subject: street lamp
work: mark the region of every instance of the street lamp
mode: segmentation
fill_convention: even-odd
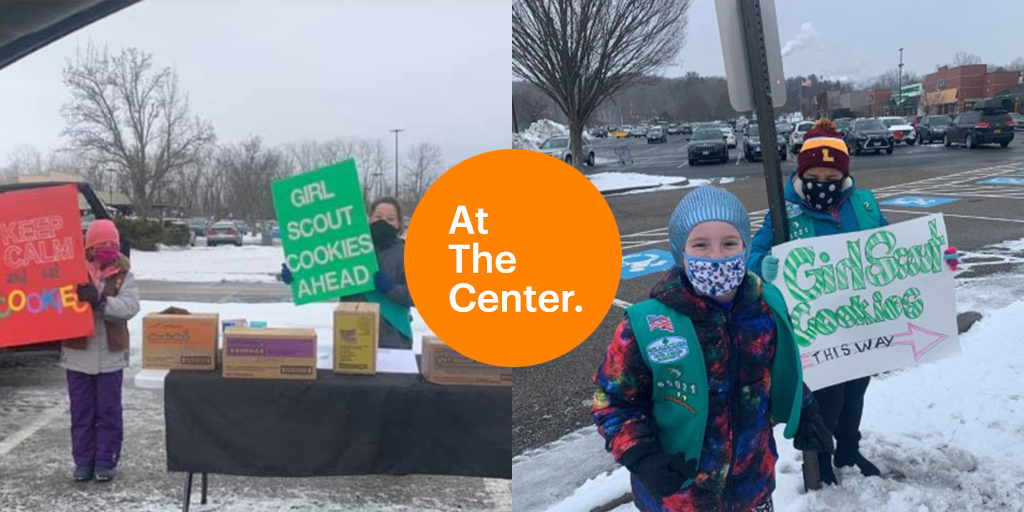
[[[397,201],[399,194],[398,184],[399,174],[399,163],[398,138],[398,134],[405,130],[401,128],[397,128],[388,131],[395,133],[395,189],[394,196]]]
[[[896,114],[899,115],[899,110],[901,106],[902,100],[902,79],[903,57],[903,47],[899,48],[900,56],[899,68],[898,89],[898,101],[896,107]]]

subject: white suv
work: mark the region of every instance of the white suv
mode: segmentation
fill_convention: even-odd
[[[539,147],[540,152],[559,159],[572,165],[573,161],[570,146],[569,136],[556,136],[548,139]],[[585,162],[587,166],[593,167],[595,163],[595,155],[585,139],[583,141],[583,153],[587,156]]]

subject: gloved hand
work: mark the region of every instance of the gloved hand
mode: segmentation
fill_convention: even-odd
[[[959,263],[959,255],[958,251],[956,247],[951,246],[945,250],[943,257],[946,263],[953,271],[957,270]]]
[[[91,284],[79,284],[76,289],[78,300],[79,302],[88,303],[95,309],[99,307],[102,301],[102,298],[97,288]]]
[[[394,283],[388,275],[382,271],[378,270],[374,275],[374,282],[376,290],[383,294],[389,293],[394,287]]]
[[[281,263],[281,280],[286,284],[290,285],[294,281],[293,276],[291,271],[287,264],[288,263]]]
[[[692,459],[685,459],[682,454],[670,455],[659,451],[648,455],[636,463],[634,472],[648,491],[657,496],[669,496],[675,494],[686,481],[697,476],[697,461]]]
[[[835,450],[832,432],[828,429],[819,413],[818,404],[812,401],[809,405],[804,407],[801,413],[800,421],[797,432],[794,438],[794,446],[797,450],[819,452],[826,451],[831,454],[835,454]]]
[[[776,256],[768,255],[763,258],[761,266],[761,274],[765,282],[771,282],[775,280],[778,275],[779,260]]]

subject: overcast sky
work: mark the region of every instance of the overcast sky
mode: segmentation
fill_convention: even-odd
[[[448,167],[477,154],[509,147],[511,85],[508,80],[511,46],[511,1],[452,1],[218,2],[144,1],[68,36],[0,71],[0,166],[6,165],[10,151],[21,145],[32,145],[44,153],[63,145],[60,134],[65,125],[59,109],[71,97],[60,81],[65,60],[90,41],[115,51],[132,46],[153,54],[155,65],[176,67],[181,87],[189,94],[193,112],[211,121],[221,142],[236,142],[255,133],[271,144],[351,136],[382,139],[393,149],[394,135],[387,131],[398,126],[407,130],[399,136],[402,149],[422,140],[440,144]]]
[[[948,63],[959,50],[979,55],[985,63],[1004,64],[1024,53],[1021,35],[1024,31],[1024,0],[986,0],[982,3],[947,0],[929,0],[922,2],[899,2],[891,0],[824,1],[820,0],[775,0],[779,26],[779,38],[784,49],[789,41],[792,49],[783,59],[786,76],[817,74],[861,80],[876,76],[899,65],[899,47],[904,47],[904,70],[924,74],[934,71],[936,64]],[[704,75],[725,75],[714,0],[693,0],[689,15],[687,43],[681,54],[681,64],[665,71],[665,76],[679,76],[691,70]]]

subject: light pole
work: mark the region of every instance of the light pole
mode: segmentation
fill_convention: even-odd
[[[394,195],[396,200],[398,199],[399,191],[398,178],[399,180],[399,163],[398,138],[398,134],[405,130],[401,128],[397,128],[388,131],[395,133],[395,182]]]
[[[899,48],[900,55],[899,70],[898,77],[898,100],[896,106],[896,114],[899,115],[899,111],[902,101],[902,77],[903,57],[903,48]]]

